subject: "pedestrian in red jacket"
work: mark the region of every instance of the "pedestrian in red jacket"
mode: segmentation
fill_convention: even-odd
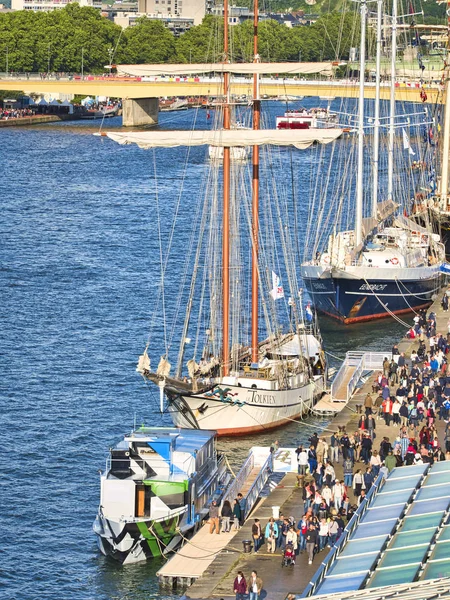
[[[236,595],[236,600],[243,600],[247,590],[247,584],[244,576],[242,571],[238,571],[237,577],[235,578],[234,583],[234,592]]]

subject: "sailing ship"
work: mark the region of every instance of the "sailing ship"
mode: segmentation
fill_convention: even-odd
[[[294,259],[296,245],[292,232],[292,217],[286,211],[286,202],[272,195],[276,182],[269,178],[274,156],[268,155],[271,146],[293,146],[299,149],[335,141],[343,133],[339,128],[300,130],[261,129],[261,105],[259,79],[261,74],[289,73],[293,74],[332,73],[333,63],[261,63],[258,53],[258,12],[256,6],[254,26],[254,63],[229,63],[228,20],[224,18],[224,62],[216,64],[182,65],[128,65],[119,67],[120,71],[144,76],[175,72],[192,73],[216,72],[222,74],[223,120],[222,128],[209,131],[183,131],[110,132],[105,135],[121,144],[136,144],[142,148],[209,145],[223,149],[222,182],[216,179],[205,195],[205,203],[199,214],[199,228],[194,234],[197,243],[194,266],[187,268],[192,274],[187,297],[181,293],[180,300],[186,307],[185,317],[179,328],[181,334],[176,368],[172,375],[168,351],[161,357],[157,369],[152,369],[147,347],[138,364],[138,372],[160,388],[160,410],[168,410],[176,427],[215,430],[221,435],[239,435],[258,432],[289,423],[305,415],[326,389],[326,364],[316,321],[309,307],[304,307]],[[253,75],[253,126],[251,130],[231,129],[230,77],[232,73]],[[238,164],[230,168],[232,148],[252,146],[251,182],[243,183],[249,170]],[[260,151],[262,145],[268,179],[264,194],[260,194]],[[277,272],[279,267],[286,276],[291,300],[287,300]],[[218,184],[222,183],[222,200],[217,199]],[[199,313],[194,317],[192,313],[195,301],[199,306]],[[203,281],[199,282],[198,272],[204,273]],[[273,242],[276,230],[278,243]],[[192,228],[198,220],[192,218]]]
[[[396,129],[395,116],[395,72],[397,5],[393,0],[393,21],[388,158],[388,177],[387,198],[380,202],[378,182],[380,120],[381,9],[381,3],[378,4],[376,92],[373,143],[373,161],[372,190],[366,183],[364,134],[365,120],[364,86],[365,62],[365,44],[361,43],[360,62],[360,79],[358,109],[358,136],[356,202],[354,229],[333,232],[322,250],[316,247],[311,258],[302,264],[301,271],[305,286],[319,311],[346,324],[390,317],[429,307],[440,287],[440,267],[444,259],[444,249],[439,236],[427,228],[421,226],[404,214],[403,207],[406,203],[406,197],[394,197],[394,138]],[[367,6],[365,0],[361,1],[361,40],[365,40]],[[364,209],[370,199],[370,215],[364,218]],[[364,190],[371,191],[371,198],[365,197]]]
[[[229,478],[224,455],[218,456],[216,449],[215,432],[205,432],[142,426],[128,434],[109,450],[105,471],[100,475],[100,507],[93,525],[100,551],[123,564],[130,564],[157,557],[172,551],[199,526],[212,499],[219,496]]]

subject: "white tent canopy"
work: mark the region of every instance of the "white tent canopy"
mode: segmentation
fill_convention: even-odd
[[[50,106],[60,106],[60,103],[55,99],[54,99],[50,102]]]
[[[249,75],[256,73],[263,74],[288,74],[293,75],[297,74],[302,75],[319,73],[332,76],[334,68],[338,67],[342,63],[322,62],[315,62],[308,63],[299,62],[295,63],[211,63],[189,64],[153,64],[131,65],[117,65],[118,74],[123,74],[133,76],[184,75],[189,74],[218,73],[235,73]]]
[[[320,343],[318,341],[312,334],[300,334],[302,335],[295,334],[291,340],[281,345],[277,349],[273,349],[272,353],[281,356],[302,356],[319,358],[321,349]]]
[[[39,102],[38,105],[41,106],[48,106],[48,104],[46,100],[44,99],[46,98],[42,98]]]
[[[225,147],[263,145],[293,146],[299,149],[306,149],[315,142],[326,144],[335,141],[342,133],[342,129],[328,129],[278,130],[239,130],[165,131],[125,132],[127,133],[106,132],[107,137],[122,145],[136,144],[141,148],[192,146],[209,145],[219,147]]]

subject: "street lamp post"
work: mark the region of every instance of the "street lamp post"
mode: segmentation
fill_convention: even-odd
[[[50,63],[51,57],[50,53],[51,49],[51,45],[49,42],[48,47],[48,66],[47,73],[49,78],[50,72]]]
[[[298,61],[301,62],[301,50],[299,50],[298,55]]]
[[[110,76],[112,73],[112,60],[114,51],[112,47],[111,46],[108,50],[109,58],[109,65]]]
[[[84,47],[82,47],[81,52],[81,75],[83,81],[84,79]]]
[[[6,73],[8,76],[9,70],[9,49],[7,45],[6,50]]]

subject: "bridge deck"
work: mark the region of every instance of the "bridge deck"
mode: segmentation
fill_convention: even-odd
[[[38,78],[22,79],[9,77],[1,79],[1,90],[20,90],[30,93],[43,93],[103,96],[121,98],[151,98],[181,96],[217,96],[223,94],[223,85],[217,80],[196,82],[192,79],[185,81],[166,80],[162,81],[122,81],[118,78],[88,78],[84,80],[69,81],[68,79],[42,80]],[[340,82],[312,81],[300,81],[280,78],[267,81],[261,81],[260,88],[261,95],[275,96],[284,95],[335,97],[358,98],[359,85]],[[396,89],[396,100],[422,103],[419,89],[412,85],[400,84]],[[232,82],[232,93],[251,97],[253,93],[252,80]],[[438,100],[439,90],[438,86],[427,86],[427,103],[434,103]],[[375,98],[375,86],[368,83],[365,87],[365,98]],[[381,99],[385,100],[389,99],[390,89],[385,85],[381,90]]]

